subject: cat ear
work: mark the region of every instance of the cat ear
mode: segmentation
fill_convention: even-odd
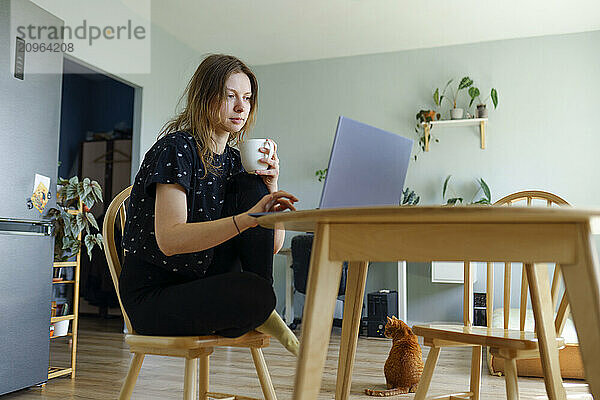
[[[387,318],[387,322],[390,323],[393,321],[389,316],[385,317]]]
[[[398,319],[394,316],[392,316],[392,320],[397,321]]]

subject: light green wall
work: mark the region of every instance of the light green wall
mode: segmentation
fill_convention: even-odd
[[[578,207],[600,206],[600,165],[597,154],[600,144],[598,124],[594,122],[599,110],[600,72],[600,31],[585,33],[500,41],[372,55],[254,67],[260,82],[260,101],[258,121],[252,137],[273,137],[278,142],[281,161],[280,186],[301,198],[298,208],[313,208],[317,206],[321,188],[314,175],[314,170],[326,167],[338,116],[343,115],[415,139],[414,116],[419,109],[433,107],[431,98],[434,88],[442,85],[449,79],[468,75],[486,92],[493,86],[499,91],[499,108],[491,111],[487,134],[487,150],[479,149],[479,132],[472,127],[434,129],[433,134],[440,138],[440,143],[433,143],[429,153],[421,153],[417,161],[410,164],[406,184],[421,195],[421,204],[439,204],[444,177],[452,173],[455,190],[469,199],[476,190],[474,180],[482,176],[490,186],[494,200],[518,190],[539,189],[554,192]],[[409,304],[408,319],[412,321],[438,320],[449,321],[460,320],[462,288],[458,285],[430,283],[428,265],[410,263],[408,269]],[[283,295],[283,257],[276,257],[277,289],[281,310]],[[390,279],[376,269],[370,274],[368,290],[384,286]],[[467,97],[464,93],[459,104],[467,105]],[[364,151],[377,151],[366,146]],[[286,243],[294,234],[290,231]]]

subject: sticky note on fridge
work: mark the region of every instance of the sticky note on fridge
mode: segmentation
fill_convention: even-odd
[[[48,195],[50,184],[50,178],[39,174],[35,174],[35,178],[34,182],[33,193],[31,197],[33,204],[38,211],[42,213],[48,201]]]

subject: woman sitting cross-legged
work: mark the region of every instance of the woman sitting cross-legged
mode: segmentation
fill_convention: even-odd
[[[273,256],[283,245],[284,231],[259,227],[250,213],[294,209],[295,196],[278,189],[279,161],[276,150],[267,158],[268,149],[260,148],[265,155],[262,160],[269,168],[249,174],[243,170],[238,150],[230,146],[238,143],[253,124],[257,105],[258,86],[256,77],[246,65],[234,56],[210,55],[203,60],[186,88],[187,102],[184,110],[164,127],[157,141],[146,154],[133,184],[122,245],[126,249],[119,289],[123,304],[137,333],[149,335],[187,336],[218,334],[227,337],[237,337],[254,329],[277,338],[293,354],[298,355],[298,340],[275,311],[276,300],[272,285]]]

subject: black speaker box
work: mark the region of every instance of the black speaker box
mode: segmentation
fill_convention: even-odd
[[[398,316],[398,294],[396,291],[382,290],[382,291],[370,293],[367,294],[367,337],[385,337],[384,335],[385,325],[387,321],[387,317]]]

